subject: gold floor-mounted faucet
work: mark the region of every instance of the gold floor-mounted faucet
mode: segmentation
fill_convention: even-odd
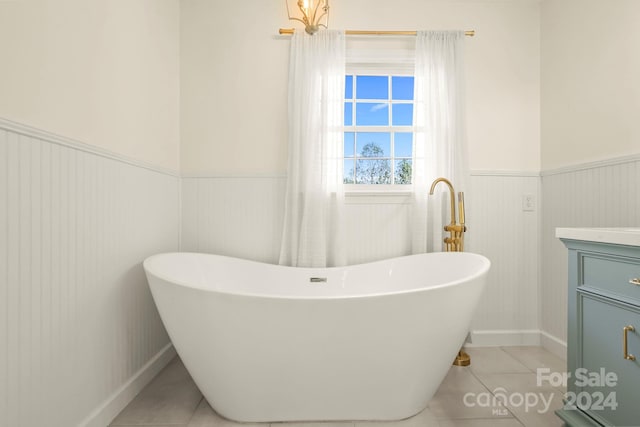
[[[458,216],[459,222],[457,222],[456,217],[455,192],[452,183],[446,178],[440,177],[433,181],[430,190],[429,195],[433,195],[436,187],[438,183],[443,182],[448,186],[450,194],[450,205],[451,219],[449,224],[444,227],[444,230],[449,232],[450,236],[444,239],[445,247],[447,252],[462,252],[464,248],[464,232],[466,231],[464,205],[464,192],[458,192]]]
[[[451,219],[449,224],[444,227],[445,231],[449,232],[449,236],[444,238],[445,248],[446,252],[462,252],[464,248],[464,233],[466,230],[465,222],[464,195],[463,191],[458,193],[458,222],[456,218],[455,192],[452,183],[446,178],[440,177],[433,181],[430,190],[429,195],[433,195],[436,187],[438,183],[443,182],[448,186],[450,194],[450,207]],[[470,356],[461,349],[455,359],[453,364],[457,366],[466,366],[470,365]]]

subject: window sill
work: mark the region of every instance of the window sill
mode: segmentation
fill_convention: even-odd
[[[361,189],[345,188],[345,200],[347,204],[407,204],[411,203],[412,197],[412,191],[410,188],[404,189],[391,188],[377,189],[369,187],[365,189]]]

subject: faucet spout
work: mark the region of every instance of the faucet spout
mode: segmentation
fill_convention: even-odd
[[[451,225],[456,225],[455,198],[455,192],[452,184],[447,178],[441,177],[433,181],[430,190],[429,195],[433,195],[436,187],[438,183],[443,182],[448,186],[450,194],[450,203],[451,221]]]

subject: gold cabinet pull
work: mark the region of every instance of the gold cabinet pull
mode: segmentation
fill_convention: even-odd
[[[623,357],[625,360],[629,360],[633,361],[637,358],[633,355],[628,353],[627,333],[630,331],[635,333],[635,327],[631,325],[630,325],[623,327]]]
[[[629,281],[630,285],[631,284],[640,286],[640,278],[634,278],[630,280]]]

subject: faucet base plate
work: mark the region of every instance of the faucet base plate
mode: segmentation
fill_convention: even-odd
[[[462,350],[460,350],[453,363],[454,366],[469,366],[471,362],[470,356],[465,352]]]

